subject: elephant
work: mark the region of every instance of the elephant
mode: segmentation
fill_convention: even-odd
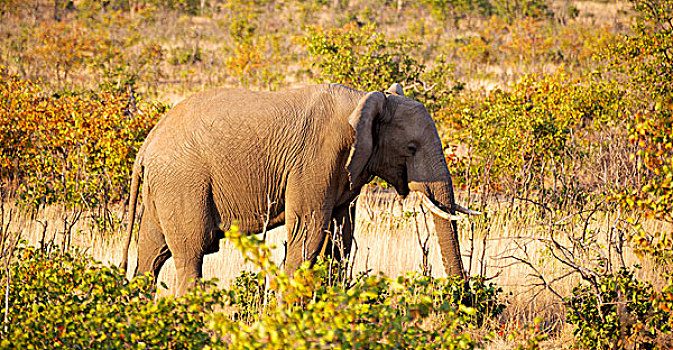
[[[455,203],[452,181],[435,124],[423,104],[404,96],[402,85],[394,84],[386,91],[363,92],[338,84],[323,84],[274,92],[258,92],[223,88],[195,94],[174,106],[153,128],[138,151],[133,167],[129,204],[129,222],[121,267],[125,272],[139,193],[143,199],[138,240],[138,262],[135,275],[150,272],[156,279],[163,264],[170,256],[174,258],[178,280],[177,295],[184,294],[201,276],[204,255],[217,252],[225,231],[235,222],[242,232],[252,233],[286,224],[287,242],[284,269],[291,274],[306,260],[314,262],[337,224],[342,225],[340,232],[344,255],[348,255],[352,244],[355,209],[354,203],[362,187],[375,176],[387,181],[401,198],[413,191],[422,194],[422,203],[433,213],[444,267],[447,273],[464,277],[456,224],[456,213],[479,214]]]

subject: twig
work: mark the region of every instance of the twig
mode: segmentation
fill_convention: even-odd
[[[481,257],[479,262],[480,266],[480,269],[479,274],[483,276],[486,274],[485,265],[484,261],[485,261],[486,256],[487,244],[488,237],[490,236],[490,226],[488,226],[484,233],[484,236],[482,242],[482,252]],[[469,220],[471,232],[474,234],[474,222],[470,221]]]
[[[262,239],[265,243],[266,241],[266,237],[270,220],[270,216],[271,206],[277,202],[272,202],[269,194],[267,194],[267,211],[265,217],[264,226],[263,224]]]
[[[9,231],[9,227],[12,219],[12,212],[10,209],[10,215],[5,223],[5,200],[4,191],[0,188],[0,237],[1,241],[0,248],[0,254],[4,261],[4,268],[6,276],[6,280],[4,300],[4,316],[3,320],[5,333],[7,332],[9,327],[9,296],[11,281],[11,259],[13,255],[20,238],[19,234],[17,232],[15,239],[12,241]]]
[[[620,220],[621,215],[621,211],[618,211],[617,216],[617,218],[613,221],[611,230],[612,229],[618,232],[618,243],[615,244],[615,248],[616,252],[617,253],[620,260],[620,267],[623,267],[622,268],[626,266],[624,257],[623,252],[624,254],[623,248],[625,241],[622,232],[618,227],[617,229],[617,224]]]
[[[419,212],[414,212],[412,215],[414,219],[416,231],[417,241],[421,249],[422,255],[422,261],[421,265],[422,271],[423,276],[431,276],[431,269],[429,265],[428,259],[429,251],[428,243],[430,236],[429,230],[426,230],[427,234],[424,241],[421,238],[420,231],[418,226],[417,213]],[[427,227],[427,220],[426,213],[423,207],[424,206],[420,206],[422,214],[426,223],[426,229]]]
[[[525,259],[520,258],[515,256],[510,256],[509,258],[516,260],[522,263],[532,269],[535,273],[536,274],[530,275],[537,278],[541,280],[542,284],[541,285],[550,291],[556,296],[560,299],[562,300],[564,298],[557,292],[556,292],[546,280],[540,271],[531,263]]]
[[[549,213],[553,213],[553,212],[549,207],[544,204],[534,201],[530,199],[516,196],[514,198],[519,200],[529,202],[537,205],[548,211]]]

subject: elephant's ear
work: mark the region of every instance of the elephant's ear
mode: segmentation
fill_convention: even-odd
[[[361,98],[357,106],[349,117],[349,123],[355,129],[356,138],[351,148],[349,157],[345,167],[348,172],[351,189],[360,185],[364,185],[363,172],[372,153],[373,145],[373,124],[376,116],[383,112],[386,97],[380,92],[371,92]]]
[[[398,83],[393,83],[386,92],[387,93],[396,95],[401,96],[405,96],[404,93],[402,85]]]

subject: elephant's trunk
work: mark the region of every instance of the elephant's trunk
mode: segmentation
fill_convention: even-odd
[[[455,215],[456,207],[450,175],[448,181],[429,184],[428,188],[427,199],[424,199],[424,205],[430,209],[433,213],[435,226],[438,238],[443,264],[447,274],[465,277],[459,245],[459,239],[457,229],[457,224]],[[432,204],[436,204],[435,208],[431,207]]]

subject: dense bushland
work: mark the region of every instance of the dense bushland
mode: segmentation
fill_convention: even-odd
[[[344,1],[267,1],[219,0],[190,3],[200,11],[193,11],[161,1],[60,2],[9,2],[3,16],[1,59],[11,72],[29,79],[40,78],[53,89],[96,89],[102,86],[120,89],[130,87],[144,93],[155,95],[177,90],[182,93],[225,84],[239,85],[257,89],[274,89],[306,80],[313,75],[318,81],[334,79],[359,86],[381,87],[360,82],[375,79],[371,84],[387,79],[412,82],[420,66],[433,67],[443,64],[447,74],[441,80],[452,77],[462,81],[480,79],[509,83],[516,81],[523,74],[548,72],[550,67],[564,66],[572,72],[585,71],[593,65],[591,58],[597,46],[611,41],[627,22],[626,17],[597,25],[585,25],[585,20],[597,14],[579,12],[575,7],[551,9],[550,4],[540,0],[504,2],[498,0],[452,2],[446,1],[398,2]],[[350,54],[333,56],[350,65],[339,75],[315,55],[350,49]],[[323,78],[313,69],[316,65],[331,72]],[[433,78],[426,86],[447,83]],[[388,74],[393,68],[406,76]],[[356,77],[347,76],[348,72],[361,74]]]

